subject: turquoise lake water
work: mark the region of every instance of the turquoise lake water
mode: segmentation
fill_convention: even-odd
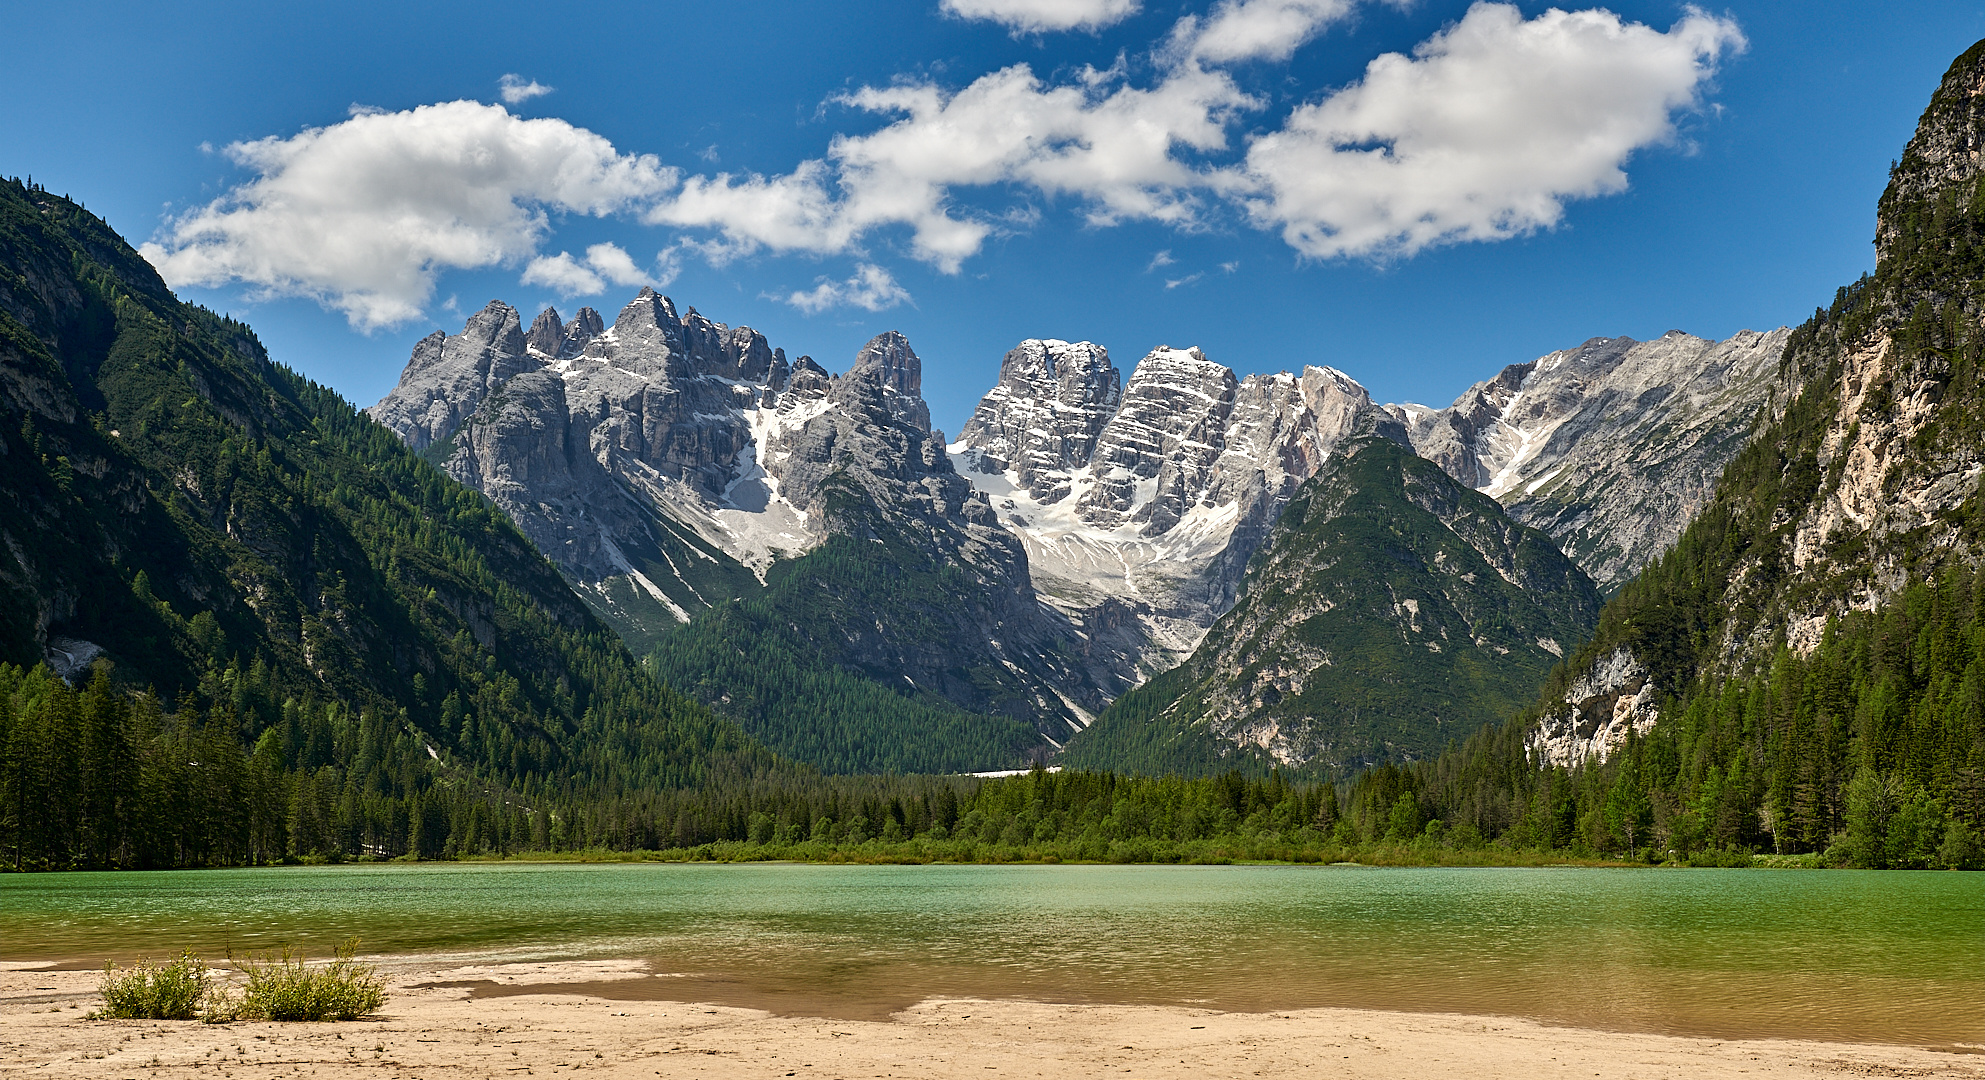
[[[1600,1028],[1731,1036],[1779,1036],[1946,1045],[1985,1044],[1985,874],[1919,872],[1540,869],[1381,869],[1336,867],[663,865],[445,864],[0,876],[0,960],[90,962],[191,949],[213,958],[295,944],[318,956],[353,934],[367,953],[465,954],[477,958],[636,957],[677,978],[646,980],[611,992],[720,1001],[823,1015],[879,1015],[929,996],[972,995],[1072,1002],[1175,1003],[1248,1011],[1331,1005],[1505,1014]]]

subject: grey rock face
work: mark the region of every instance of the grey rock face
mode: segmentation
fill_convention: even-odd
[[[1563,697],[1561,706],[1545,713],[1526,738],[1527,747],[1541,759],[1557,766],[1572,767],[1591,761],[1603,762],[1633,734],[1645,735],[1657,720],[1656,688],[1646,667],[1626,648],[1615,648],[1597,661],[1593,667],[1579,674]]]
[[[846,375],[828,380],[817,413],[779,441],[780,453],[767,470],[779,483],[782,495],[809,516],[826,510],[823,490],[832,477],[860,486],[873,507],[885,513],[901,512],[915,518],[964,516],[989,519],[987,503],[954,470],[943,448],[943,433],[931,429],[927,406],[920,397],[921,362],[902,335],[891,330],[867,343]]]
[[[1669,546],[1705,502],[1723,468],[1742,446],[1748,426],[1770,395],[1789,329],[1764,333],[1745,331],[1719,343],[1674,331],[1648,343],[1626,338],[1594,338],[1579,347],[1506,368],[1494,378],[1473,386],[1445,410],[1400,404],[1386,407],[1406,425],[1416,453],[1439,464],[1457,479],[1500,500],[1514,517],[1551,535],[1603,588],[1618,587]]]
[[[1104,427],[1116,413],[1122,398],[1120,375],[1102,345],[1036,340],[1025,341],[1005,355],[998,384],[986,395],[961,434],[961,442],[976,451],[983,466],[995,472],[1011,471],[1033,499],[1046,506],[1069,496],[1072,472],[1090,461]]]
[[[517,374],[542,367],[542,361],[531,356],[515,310],[494,300],[467,321],[461,334],[451,336],[438,331],[418,342],[395,390],[369,411],[374,418],[396,432],[415,450],[425,450],[432,442],[448,440],[488,393]]]
[[[629,537],[641,528],[641,519],[590,451],[583,429],[574,428],[567,406],[564,381],[553,371],[539,370],[516,375],[486,399],[458,433],[455,453],[445,467],[456,479],[483,492],[513,519],[537,547],[579,582],[596,582],[627,573],[626,561],[614,552],[613,537]]]
[[[574,419],[587,428],[593,452],[609,470],[641,488],[676,481],[716,504],[743,469],[739,456],[751,446],[751,427],[745,413],[756,408],[770,386],[740,386],[734,381],[757,360],[760,378],[770,371],[772,355],[762,336],[743,327],[737,335],[694,314],[679,320],[669,299],[646,289],[620,313],[612,328],[590,341],[579,355],[561,366]]]
[[[1163,534],[1179,522],[1188,497],[1206,488],[1224,443],[1225,424],[1238,382],[1233,370],[1207,360],[1197,347],[1182,351],[1163,346],[1146,357],[1134,371],[1119,408],[1099,437],[1097,450],[1090,462],[1093,486],[1078,499],[1077,512],[1086,522],[1109,530],[1129,521],[1139,522],[1145,535]],[[1139,481],[1157,481],[1149,495],[1140,499]]]
[[[1025,542],[1034,585],[1047,599],[1082,624],[1095,639],[1131,656],[1143,675],[1169,668],[1190,652],[1208,625],[1232,604],[1247,561],[1295,489],[1357,428],[1401,430],[1355,381],[1329,368],[1241,378],[1197,349],[1159,348],[1144,358],[1123,388],[1105,350],[1094,344],[1031,339],[1006,354],[999,385],[984,397],[953,452],[972,481],[992,499],[1001,521]]]
[[[563,324],[556,310],[550,307],[539,314],[525,335],[529,349],[549,359],[562,359],[577,355],[585,345],[605,329],[599,313],[590,307],[583,307],[575,316],[571,324]]]
[[[679,319],[670,300],[645,289],[607,329],[597,312],[583,308],[568,325],[549,309],[524,333],[514,310],[496,303],[474,317],[459,335],[434,334],[420,343],[398,386],[369,413],[460,479],[489,495],[633,641],[736,593],[741,571],[725,557],[727,535],[717,519],[734,484],[753,467],[751,414],[776,393],[769,380],[784,377],[784,360],[754,331],[714,323],[693,312]],[[806,542],[795,535],[787,548],[799,550]]]
[[[841,656],[893,683],[900,678],[974,711],[1006,713],[1033,721],[1048,742],[1065,740],[1132,678],[1116,653],[1088,647],[1066,617],[1040,604],[1030,584],[1024,545],[1001,526],[985,496],[956,472],[921,397],[921,361],[901,333],[884,333],[867,344],[847,373],[835,378],[807,356],[792,364],[750,328],[730,328],[645,289],[605,329],[589,310],[565,324],[549,310],[524,334],[514,311],[494,304],[459,334],[424,340],[400,385],[371,413],[410,441],[423,438],[450,474],[490,496],[634,643],[707,606],[756,589],[722,567],[767,566],[775,555],[800,555],[836,535],[909,546],[924,561],[958,576],[958,594],[914,612],[869,609],[860,595],[843,598],[810,629],[829,636]]]

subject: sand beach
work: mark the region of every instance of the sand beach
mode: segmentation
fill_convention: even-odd
[[[1240,1013],[1170,1007],[956,999],[926,1000],[887,1015],[861,1016],[789,1001],[756,1008],[696,1002],[695,987],[651,975],[640,960],[466,964],[426,957],[388,957],[379,962],[390,983],[390,1001],[376,1017],[349,1023],[297,1024],[86,1020],[96,1001],[97,972],[23,963],[0,968],[0,1077],[153,1078],[408,1078],[508,1080],[559,1076],[741,1078],[1091,1078],[1311,1077],[1547,1080],[1553,1078],[1985,1077],[1985,1046],[1928,1047],[1775,1040],[1748,1041],[1558,1027],[1507,1017],[1338,1009]]]

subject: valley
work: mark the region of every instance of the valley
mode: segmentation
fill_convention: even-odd
[[[3,194],[7,546],[0,615],[13,864],[154,866],[594,849],[912,845],[932,859],[984,844],[993,858],[1188,860],[1272,852],[1441,862],[1455,852],[1557,852],[1650,863],[1766,859],[1901,868],[1985,863],[1979,582],[1974,190],[1981,61],[1975,48],[1950,67],[1876,208],[1877,267],[1800,326],[1730,336],[1601,337],[1500,370],[1445,407],[1380,403],[1347,371],[1317,363],[1243,375],[1199,345],[1151,347],[1126,375],[1099,342],[1021,340],[955,438],[932,424],[923,359],[900,331],[875,334],[840,371],[643,287],[620,311],[523,314],[501,300],[417,342],[393,390],[364,413],[272,360],[246,325],[180,302],[148,262],[78,204],[16,180]],[[174,811],[197,788],[210,814]]]

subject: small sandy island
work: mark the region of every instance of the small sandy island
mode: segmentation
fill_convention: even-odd
[[[353,1023],[287,1024],[84,1020],[96,1003],[96,972],[0,964],[0,1077],[405,1078],[604,1076],[730,1078],[1260,1077],[1465,1078],[1940,1077],[1985,1077],[1985,1047],[1926,1048],[1791,1041],[1733,1041],[1549,1027],[1521,1019],[1340,1009],[1228,1014],[1183,1008],[936,999],[875,1019],[832,1019],[669,1000],[667,986],[637,962],[470,964],[395,957],[381,962],[392,996],[379,1016]]]

